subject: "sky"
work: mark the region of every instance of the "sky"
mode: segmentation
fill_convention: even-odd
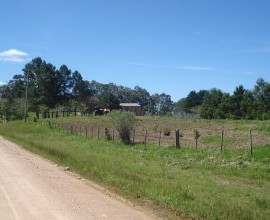
[[[132,88],[138,85],[151,93],[165,93],[171,95],[172,100],[176,101],[187,96],[190,91],[217,88],[232,94],[237,86],[242,85],[247,89],[253,89],[257,79],[262,78],[270,83],[270,0],[265,0],[0,0],[1,5],[0,22],[0,85],[9,81],[16,74],[21,74],[25,65],[37,56],[59,68],[63,64],[67,65],[72,71],[78,70],[86,81],[94,80],[101,83],[113,83]]]

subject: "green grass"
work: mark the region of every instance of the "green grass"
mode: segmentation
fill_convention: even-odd
[[[171,218],[186,217],[192,217],[200,219],[269,219],[270,213],[270,145],[256,147],[252,158],[246,149],[226,150],[221,154],[218,149],[197,150],[185,148],[180,150],[170,147],[164,148],[151,145],[125,145],[119,142],[111,142],[100,139],[71,135],[55,129],[49,129],[46,124],[14,122],[8,124],[0,126],[0,134],[8,139],[21,145],[32,152],[42,155],[64,166],[69,166],[72,170],[89,179],[139,204],[151,207],[165,219],[168,213],[173,213]],[[213,140],[209,138],[203,141],[210,142],[219,138],[214,136]]]
[[[250,145],[249,140],[249,131],[252,130],[254,146],[261,146],[270,143],[270,132],[269,134],[270,125],[269,121],[260,121],[256,120],[252,121],[240,120],[209,120],[199,119],[193,120],[181,119],[170,117],[145,116],[141,117],[138,117],[138,123],[135,134],[135,142],[141,142],[144,138],[145,130],[147,130],[148,138],[148,143],[157,144],[159,141],[160,130],[161,132],[161,145],[167,146],[171,145],[175,142],[174,137],[174,133],[175,129],[179,129],[182,136],[180,139],[180,143],[185,147],[195,147],[194,132],[195,128],[201,135],[198,141],[198,148],[219,148],[221,144],[221,132],[224,131],[224,140],[223,144],[225,149],[246,148]],[[99,127],[101,133],[104,133],[105,127],[112,128],[113,126],[108,116],[91,116],[87,117],[83,116],[71,117],[62,117],[50,119],[53,122],[64,125],[71,125],[78,130],[80,126],[83,130],[86,126],[90,132],[93,127],[95,136],[97,136],[97,128]],[[167,130],[171,131],[171,135],[166,137],[165,137],[163,132]]]

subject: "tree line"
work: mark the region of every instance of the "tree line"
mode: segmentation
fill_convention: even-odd
[[[174,112],[180,112],[198,114],[201,118],[210,119],[257,119],[261,120],[270,119],[270,83],[261,78],[257,80],[255,85],[252,90],[245,89],[242,85],[238,86],[232,94],[226,93],[216,88],[209,90],[192,91],[184,98],[175,103],[171,100],[171,96],[165,93],[159,94],[150,94],[146,89],[136,86],[133,89],[112,83],[107,84],[103,84],[93,80],[92,81],[84,80],[81,74],[77,71],[73,71],[66,66],[68,65],[63,65],[58,69],[52,64],[47,62],[38,57],[25,65],[21,74],[16,74],[7,84],[0,86],[0,114],[8,117],[23,118],[26,107],[30,111],[35,112],[38,114],[50,110],[63,110],[67,111],[74,108],[83,113],[91,113],[95,110],[101,108],[118,109],[120,103],[141,103],[144,113],[154,115],[170,115]]]
[[[200,92],[192,91],[190,92],[187,97],[180,100],[175,104],[175,109],[179,111],[190,112],[197,112],[201,118],[208,119],[241,119],[252,120],[250,119],[266,120],[270,119],[270,83],[261,78],[256,81],[255,87],[251,90],[245,89],[242,85],[238,86],[234,91],[232,95],[225,93],[218,89],[204,90],[198,91]]]
[[[62,65],[58,70],[54,65],[43,60],[39,56],[25,65],[21,74],[17,74],[5,85],[0,86],[0,114],[8,117],[23,118],[26,107],[30,111],[35,112],[38,114],[42,112],[55,109],[60,110],[77,109],[82,112],[86,113],[90,113],[99,108],[119,109],[119,103],[140,103],[144,111],[149,114],[161,115],[165,115],[172,112],[174,104],[171,99],[171,96],[164,93],[160,94],[150,94],[146,89],[136,86],[133,89],[112,83],[104,84],[94,81],[90,81],[84,80],[81,74],[77,71],[73,71],[66,66],[68,65]]]

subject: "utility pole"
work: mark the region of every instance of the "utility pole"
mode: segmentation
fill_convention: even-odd
[[[25,105],[24,118],[24,122],[26,122],[27,118],[27,112],[28,108],[27,110],[28,106],[27,104],[28,102],[28,72],[26,72],[26,82],[25,97]]]

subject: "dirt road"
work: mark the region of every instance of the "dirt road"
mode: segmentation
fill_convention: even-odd
[[[51,162],[33,154],[6,140],[0,136],[0,219],[10,220],[17,219],[29,220],[34,219],[42,220],[61,219],[118,219],[156,219],[156,217],[145,211],[124,202],[122,200],[107,194],[105,192],[84,180],[79,178],[75,175],[65,171],[62,167],[57,166]]]

